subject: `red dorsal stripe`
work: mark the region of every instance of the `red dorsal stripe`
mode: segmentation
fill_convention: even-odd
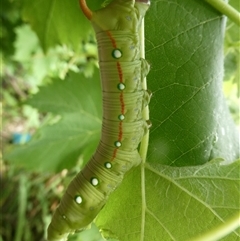
[[[121,64],[118,60],[116,63],[116,65],[118,73],[119,82],[122,83],[123,83],[123,76]],[[122,90],[120,93],[119,99],[121,107],[121,114],[124,114],[124,106],[125,108],[124,99],[124,95]],[[112,44],[112,47],[115,49],[117,49],[117,45],[115,40],[111,34],[110,31],[106,31],[107,34]],[[119,122],[118,133],[118,141],[122,141],[123,134],[122,125],[122,121]],[[116,157],[118,148],[115,148],[113,152],[111,161],[115,161],[114,160]]]

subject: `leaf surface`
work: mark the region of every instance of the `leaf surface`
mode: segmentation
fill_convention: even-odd
[[[23,5],[23,10],[22,14],[25,21],[29,22],[34,30],[37,34],[40,40],[42,46],[44,50],[55,45],[60,44],[66,44],[74,48],[78,48],[80,39],[84,39],[88,36],[90,28],[89,22],[82,13],[80,9],[78,1],[76,0],[67,1],[63,0],[37,0],[33,1],[29,0],[24,0]]]
[[[223,223],[227,224],[227,220],[233,216],[239,215],[240,175],[240,160],[229,165],[221,165],[221,160],[215,160],[201,166],[189,167],[176,167],[166,166],[159,164],[146,164],[142,172],[139,167],[132,171],[124,180],[122,185],[112,195],[99,216],[98,215],[97,223],[106,237],[117,237],[121,240],[128,241],[146,241],[159,240],[170,241],[172,240],[185,241],[210,230]],[[240,231],[238,228],[225,238],[220,240],[227,240],[225,241],[237,240],[240,236]]]
[[[225,19],[209,5],[202,1],[189,1],[180,2],[174,1],[153,2],[150,10],[146,17],[146,58],[151,64],[151,70],[148,76],[148,88],[153,91],[153,97],[150,103],[150,118],[153,126],[150,131],[150,142],[148,154],[148,162],[154,162],[159,161],[164,164],[181,166],[202,164],[216,157],[221,157],[230,162],[236,159],[239,155],[239,135],[230,116],[223,94],[222,88],[223,74],[223,42]]]
[[[47,125],[41,128],[35,135],[33,140],[26,145],[16,148],[6,156],[7,159],[31,169],[41,171],[59,171],[65,168],[69,168],[76,165],[77,159],[81,156],[86,162],[93,153],[97,145],[100,138],[101,120],[101,108],[98,107],[101,102],[101,95],[99,77],[98,71],[95,71],[95,75],[89,79],[84,78],[82,75],[71,73],[65,81],[55,80],[51,85],[40,88],[39,93],[34,96],[28,103],[39,110],[45,112],[51,112],[56,115],[60,116],[60,120],[56,123],[51,125]]]

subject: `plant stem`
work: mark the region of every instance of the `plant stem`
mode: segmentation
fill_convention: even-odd
[[[237,215],[234,216],[221,225],[220,225],[214,229],[204,234],[201,234],[201,236],[190,240],[188,241],[206,241],[219,240],[224,237],[231,233],[240,226],[240,214],[238,211]]]
[[[141,142],[139,153],[142,159],[141,168],[141,189],[142,203],[141,232],[140,241],[143,241],[144,237],[145,225],[145,217],[146,209],[145,211],[146,206],[145,181],[145,165],[148,147],[149,139],[149,129],[146,134],[144,136]],[[142,25],[139,33],[140,37],[140,48],[141,58],[145,58],[145,45],[144,22],[144,18],[142,21]],[[144,109],[142,115],[143,113],[143,117],[145,120],[149,120],[149,109],[148,104]],[[146,76],[143,81],[143,89],[147,91],[147,83]]]
[[[240,14],[237,10],[227,3],[222,0],[204,0],[207,2],[220,12],[225,15],[235,23],[239,26],[240,26]]]
[[[149,130],[144,136],[141,142],[141,144],[140,148],[139,153],[143,160],[143,162],[145,162],[148,148],[149,136]],[[144,18],[142,21],[142,25],[139,33],[140,37],[140,48],[141,58],[145,58],[145,45],[144,38],[145,40],[144,29]],[[145,120],[149,120],[149,109],[148,104],[144,109],[142,113],[143,113],[143,117]],[[147,83],[146,76],[143,81],[143,89],[146,90],[147,90]]]
[[[26,176],[25,175],[21,175],[19,181],[19,191],[18,200],[19,198],[18,205],[18,209],[17,224],[15,236],[14,241],[18,241],[23,240],[23,236],[26,231],[24,226],[26,225],[25,212],[26,214],[27,204],[27,181],[28,181]]]

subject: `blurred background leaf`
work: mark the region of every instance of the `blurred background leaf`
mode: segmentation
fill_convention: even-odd
[[[50,112],[60,117],[51,125],[46,125],[39,130],[34,136],[33,140],[29,143],[23,146],[16,148],[5,158],[11,160],[16,164],[24,166],[33,170],[54,172],[59,171],[65,168],[70,168],[76,165],[76,161],[81,155],[85,161],[89,159],[96,148],[100,137],[101,121],[101,112],[98,107],[101,102],[101,92],[98,72],[96,70],[94,76],[87,79],[82,75],[74,73],[69,73],[65,80],[66,81],[54,80],[49,86],[41,87],[39,92],[26,102],[28,104],[42,112]]]

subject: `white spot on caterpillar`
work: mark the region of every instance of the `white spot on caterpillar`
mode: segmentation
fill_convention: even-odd
[[[221,131],[221,132],[224,137],[225,133],[225,130],[222,126]]]
[[[117,87],[118,87],[119,90],[124,90],[125,88],[125,84],[121,83],[119,83]]]
[[[114,143],[116,147],[121,147],[121,145],[122,145],[120,141],[117,141]]]
[[[118,118],[120,121],[124,120],[125,116],[122,114],[121,113],[118,117]]]
[[[82,197],[78,195],[78,196],[75,197],[75,200],[77,204],[81,204],[83,200],[82,201]]]
[[[117,59],[121,58],[122,56],[122,52],[118,49],[114,49],[112,52],[112,56]]]
[[[105,168],[110,169],[111,169],[112,165],[111,163],[107,162],[104,164]]]
[[[94,178],[91,179],[91,183],[93,186],[97,186],[99,183],[98,179],[94,177]]]
[[[64,215],[61,216],[63,217],[61,218],[66,219],[66,216]]]

